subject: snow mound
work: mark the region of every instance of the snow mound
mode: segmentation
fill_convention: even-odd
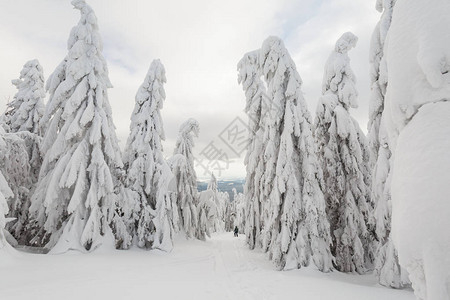
[[[82,253],[87,253],[94,250],[97,252],[100,250],[104,251],[106,249],[115,249],[115,239],[111,230],[108,226],[104,235],[100,237],[92,246],[88,251],[85,247],[81,242],[81,234],[84,223],[76,218],[72,218],[69,222],[65,227],[63,232],[59,238],[55,246],[50,250],[49,254],[62,254],[72,250],[78,251]]]
[[[448,154],[450,149],[450,102],[440,102],[424,105],[399,135],[395,157],[392,184],[393,214],[392,232],[394,241],[398,249],[400,263],[409,273],[416,295],[422,299],[449,299],[450,295],[448,291],[450,268],[450,236],[448,232],[450,225],[450,158]]]

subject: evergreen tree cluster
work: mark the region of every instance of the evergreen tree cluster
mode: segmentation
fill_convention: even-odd
[[[18,90],[1,119],[0,144],[2,158],[0,166],[0,227],[7,229],[20,245],[43,247],[56,253],[74,249],[82,251],[91,251],[114,240],[117,249],[127,249],[134,244],[142,248],[172,251],[174,234],[182,229],[188,237],[203,239],[209,231],[224,227],[216,218],[223,220],[224,207],[215,202],[219,200],[217,186],[211,189],[215,194],[214,206],[208,207],[206,198],[202,203],[197,192],[195,171],[193,167],[193,156],[194,136],[198,136],[199,128],[197,121],[190,119],[182,125],[174,156],[168,160],[164,159],[161,141],[165,139],[161,113],[166,96],[164,86],[166,79],[164,65],[158,60],[153,61],[145,78],[136,95],[136,105],[131,117],[130,133],[124,154],[119,148],[108,97],[108,89],[112,87],[108,75],[107,63],[102,54],[102,43],[95,14],[91,7],[83,0],[73,0],[72,5],[82,13],[78,24],[72,29],[68,42],[68,53],[49,78],[44,89],[43,70],[37,59],[25,63],[19,79],[12,81]],[[0,230],[0,243],[7,243],[2,230]],[[46,90],[50,96],[45,106]],[[213,222],[215,227],[211,227],[206,221]],[[11,221],[7,225],[5,215]]]
[[[266,252],[277,268],[285,270],[309,265],[311,261],[323,272],[335,269],[342,272],[357,272],[361,274],[374,270],[381,285],[399,288],[408,283],[404,271],[400,268],[396,251],[390,237],[391,215],[390,192],[390,156],[389,143],[383,119],[384,101],[387,84],[387,75],[383,47],[391,20],[395,0],[378,0],[376,7],[383,14],[373,34],[370,57],[371,67],[370,73],[372,82],[369,121],[367,138],[350,112],[351,107],[356,109],[358,93],[355,87],[355,76],[351,68],[348,53],[357,44],[357,37],[349,32],[343,34],[338,40],[325,65],[322,90],[313,123],[301,91],[302,81],[288,52],[279,38],[269,37],[259,49],[245,54],[238,64],[238,81],[242,86],[246,99],[246,112],[249,118],[249,143],[245,160],[247,174],[244,192],[244,201],[236,203],[238,224],[245,227],[246,238],[250,249],[259,248]]]

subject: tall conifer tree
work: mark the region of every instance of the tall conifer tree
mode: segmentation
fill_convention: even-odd
[[[238,82],[241,84],[246,96],[246,106],[245,110],[249,118],[249,142],[245,159],[245,162],[247,174],[244,188],[246,200],[246,226],[245,231],[247,242],[251,250],[257,246],[261,246],[261,235],[263,205],[265,204],[266,200],[261,192],[264,186],[263,178],[265,169],[265,160],[263,139],[264,135],[264,122],[270,101],[267,96],[266,92],[266,88],[262,80],[262,74],[259,63],[260,50],[256,50],[245,54],[238,64]]]
[[[115,205],[114,186],[117,181],[117,172],[123,166],[111,114],[111,108],[109,104],[107,89],[112,87],[108,77],[107,65],[102,53],[102,43],[94,10],[83,0],[73,0],[72,5],[81,12],[80,22],[72,29],[68,42],[68,54],[48,80],[46,88],[51,93],[42,122],[50,122],[44,138],[43,149],[45,156],[36,190],[32,198],[31,213],[41,231],[35,240],[42,243],[48,241],[47,246],[51,248],[58,243],[57,252],[72,249],[91,250],[102,244],[103,237],[109,232]]]
[[[316,113],[315,130],[315,136],[318,148],[318,155],[322,166],[324,177],[324,192],[327,208],[327,213],[330,224],[332,239],[332,253],[335,257],[336,268],[340,271],[364,273],[370,263],[370,257],[372,250],[372,237],[368,229],[368,223],[371,211],[371,204],[369,195],[370,175],[368,163],[369,155],[366,139],[356,120],[350,116],[349,109],[357,107],[357,92],[355,86],[355,77],[351,69],[348,51],[356,45],[357,37],[347,31],[336,43],[335,48],[326,63],[322,89],[323,94],[319,101]]]
[[[172,218],[173,212],[177,213],[176,206],[173,206],[168,189],[168,184],[173,176],[163,156],[161,141],[165,139],[163,124],[160,111],[162,109],[165,96],[164,84],[166,80],[164,67],[159,60],[154,60],[151,65],[144,81],[137,92],[135,107],[131,119],[130,132],[124,156],[124,161],[128,174],[128,186],[133,192],[134,197],[133,202],[137,203],[139,210],[137,214],[137,233],[138,243],[140,247],[152,248],[157,247],[166,250],[172,250],[173,223]]]
[[[325,203],[319,184],[320,173],[315,151],[311,127],[312,120],[301,90],[302,81],[294,63],[285,47],[283,42],[277,37],[269,37],[263,44],[260,53],[260,67],[268,87],[268,96],[271,101],[270,111],[266,118],[263,143],[266,144],[265,154],[268,158],[266,166],[264,195],[270,200],[264,207],[265,212],[262,216],[267,216],[263,233],[263,247],[269,251],[270,255],[279,269],[290,269],[308,265],[312,256],[318,268],[323,271],[327,271],[331,269],[330,238],[329,227],[325,211]]]
[[[198,136],[199,130],[199,123],[194,119],[190,118],[180,126],[179,132],[174,152],[174,156],[180,156],[182,160],[174,169],[174,174],[176,179],[177,191],[177,201],[178,213],[180,220],[180,227],[185,233],[187,238],[196,237],[200,239],[205,239],[205,232],[200,228],[199,223],[200,222],[197,210],[198,203],[199,203],[197,187],[197,179],[194,167],[194,158],[193,153],[194,137]]]

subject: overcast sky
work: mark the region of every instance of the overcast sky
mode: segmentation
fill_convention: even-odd
[[[136,91],[142,82],[153,59],[160,58],[166,69],[166,100],[162,113],[166,135],[164,150],[166,158],[172,154],[180,124],[191,116],[200,122],[200,135],[196,142],[195,153],[203,165],[209,164],[209,170],[215,169],[215,175],[222,178],[245,177],[244,154],[234,143],[236,136],[228,135],[227,129],[245,129],[239,120],[247,121],[244,112],[245,96],[237,81],[236,65],[244,53],[260,48],[265,38],[274,35],[281,37],[294,60],[304,83],[302,88],[310,110],[314,116],[317,101],[321,94],[321,85],[324,65],[338,38],[346,31],[351,31],[359,37],[358,46],[350,52],[353,69],[357,77],[359,94],[359,108],[351,112],[365,132],[367,124],[369,90],[369,71],[368,54],[371,34],[380,15],[375,9],[375,0],[185,0],[87,0],[96,13],[104,45],[104,55],[108,63],[110,79],[114,86],[109,92],[109,98],[113,111],[113,117],[121,147],[125,145],[129,131],[130,117],[134,104]],[[17,78],[22,67],[26,61],[37,58],[43,67],[45,78],[49,76],[67,53],[67,40],[71,29],[79,21],[79,11],[73,10],[69,0],[0,0],[0,108],[3,113],[7,101],[12,99],[16,91],[10,80]],[[207,156],[213,154],[215,149],[232,161],[228,166],[223,162],[207,161]],[[209,176],[197,163],[197,175],[201,178]]]

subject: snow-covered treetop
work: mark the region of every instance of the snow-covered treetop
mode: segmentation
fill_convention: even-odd
[[[264,77],[268,85],[268,95],[272,100],[271,114],[276,124],[283,118],[284,112],[285,102],[289,100],[293,100],[295,104],[299,104],[303,112],[307,112],[306,104],[301,93],[302,80],[296,69],[296,66],[284,45],[283,41],[279,37],[271,36],[264,41],[260,53],[260,67]],[[297,103],[297,102],[300,98],[302,100]]]
[[[153,60],[143,83],[140,87],[136,96],[136,102],[140,104],[144,103],[147,99],[151,99],[152,106],[158,109],[162,109],[163,105],[166,95],[162,84],[166,82],[165,69],[163,65],[159,59],[155,59],[157,60]]]
[[[350,107],[357,108],[357,96],[358,94],[355,86],[356,82],[355,76],[350,66],[350,60],[347,52],[352,48],[355,47],[358,39],[352,32],[345,32],[337,41],[335,47],[335,51],[332,52],[326,63],[324,73],[322,92],[325,95],[331,93],[336,95],[339,102],[343,104],[346,109]]]
[[[36,83],[43,83],[44,79],[43,74],[43,69],[38,60],[39,59],[35,59],[28,61],[24,64],[23,68],[20,73],[20,78],[19,80],[13,80],[13,84],[18,85],[14,82],[18,82],[20,83],[24,81],[20,79],[29,79],[28,80],[32,79],[36,81]]]
[[[211,178],[209,183],[208,184],[207,189],[210,190],[217,191],[218,189],[217,179],[216,178],[214,174],[211,174]]]
[[[372,82],[378,81],[383,75],[379,70],[384,66],[380,66],[383,55],[383,50],[387,34],[391,23],[393,10],[396,0],[378,0],[376,7],[379,12],[383,12],[379,22],[376,27],[372,36],[370,48],[369,58],[371,63],[371,67],[370,74]],[[387,78],[382,78],[381,85],[386,83]],[[382,91],[384,96],[385,91]]]
[[[238,71],[238,83],[241,84],[246,96],[246,104],[245,111],[250,118],[250,126],[253,131],[249,134],[254,134],[262,124],[261,125],[262,108],[263,104],[262,101],[264,101],[263,97],[266,97],[266,89],[261,78],[262,75],[259,63],[259,49],[257,50],[246,53],[237,65]]]
[[[85,40],[89,43],[88,41],[89,37],[89,32],[85,32],[78,30],[73,30],[80,27],[80,25],[86,25],[87,27],[91,27],[89,31],[96,30],[98,29],[98,24],[96,16],[94,12],[90,6],[86,4],[85,0],[72,0],[71,3],[76,9],[80,10],[81,14],[81,18],[78,25],[72,29],[71,36],[74,39],[69,39],[68,44],[69,51],[73,46],[77,39],[75,37],[72,33],[76,33],[78,35],[78,39],[83,39],[84,37],[88,38]],[[93,44],[97,44],[101,47],[101,40],[94,40],[94,38],[99,38],[99,34],[95,36],[92,36],[93,40],[92,41]]]
[[[199,131],[199,125],[198,121],[192,118],[190,118],[180,125],[179,133],[179,137],[181,135],[184,137],[188,135],[193,137],[193,136],[198,137]]]
[[[286,49],[283,41],[279,38],[275,36],[269,36],[263,43],[262,47],[260,51],[260,60],[259,60],[263,75],[268,83],[273,78],[275,82],[275,77],[283,77],[285,71],[291,71],[287,68],[295,69],[295,64]],[[292,92],[293,87],[289,85],[293,83],[289,81],[287,90],[288,91]],[[299,75],[296,76],[299,78],[295,78],[301,85],[302,81]]]
[[[282,60],[285,55],[285,47],[283,41],[279,38],[275,36],[269,36],[263,43],[262,47],[260,51],[260,64],[262,71],[263,75],[267,82],[276,75],[275,73],[277,69],[280,60]]]
[[[258,75],[262,75],[259,68],[259,50],[257,50],[246,53],[243,57],[238,63],[237,67],[238,71],[238,83],[242,85],[244,91],[247,97],[247,102],[245,111],[248,112],[251,107],[251,99],[256,96],[260,92],[258,82],[262,85],[262,81]]]
[[[335,51],[344,54],[348,52],[348,51],[356,46],[358,39],[354,34],[350,32],[345,32],[337,41],[335,47]]]
[[[105,88],[111,88],[112,86],[108,77],[108,71],[106,62],[101,54],[103,47],[100,34],[99,35],[97,19],[94,12],[90,6],[86,4],[84,0],[75,0],[71,2],[75,8],[80,10],[81,16],[78,24],[72,28],[67,44],[69,52],[65,59],[64,59],[49,78],[46,84],[46,88],[51,94],[44,118],[43,122],[47,122],[60,106],[62,101],[65,100],[65,94],[77,84],[84,76],[88,75],[85,82],[81,85],[85,88],[74,93],[75,98],[80,98],[89,86],[94,89],[100,84]],[[78,99],[70,99],[66,105],[71,113],[73,109],[77,108]],[[104,106],[103,100],[100,96],[98,106]],[[108,113],[110,111],[109,104],[107,104]]]
[[[131,119],[131,130],[130,137],[127,144],[128,151],[126,152],[134,158],[134,152],[139,151],[139,149],[150,143],[152,148],[162,150],[161,140],[165,139],[163,124],[160,112],[162,108],[165,97],[164,83],[166,83],[165,68],[159,59],[152,62],[146,76],[135,97],[136,103]]]
[[[42,122],[46,123],[53,117],[45,136],[43,144],[43,151],[45,152],[52,148],[54,149],[49,157],[49,161],[58,158],[64,142],[62,139],[56,140],[58,129],[63,130],[63,126],[71,126],[65,129],[65,140],[70,140],[84,135],[86,130],[90,131],[89,143],[101,146],[107,157],[113,161],[115,166],[122,166],[121,158],[117,140],[113,129],[114,125],[111,118],[112,113],[106,89],[112,87],[108,75],[107,64],[102,54],[102,43],[95,14],[91,7],[81,0],[71,1],[75,8],[79,9],[81,14],[78,24],[72,28],[68,43],[68,54],[49,78],[46,87],[50,94],[48,105]],[[106,139],[104,143],[98,143],[101,136]],[[55,147],[55,143],[61,143]]]
[[[19,79],[12,80],[12,84],[14,84],[18,90],[12,102],[8,104],[10,109],[6,114],[6,122],[11,132],[28,131],[33,133],[40,134],[40,129],[39,122],[44,112],[43,98],[45,97],[43,70],[37,59],[26,62],[21,71]]]
[[[390,26],[393,11],[394,5],[395,7],[396,0],[377,0],[377,3],[376,8],[378,11],[383,13],[382,17],[381,17],[379,25],[380,33],[380,40],[383,41],[386,39],[387,32]]]
[[[370,74],[371,79],[372,83],[380,80],[379,88],[383,94],[381,98],[384,98],[385,91],[385,87],[382,85],[386,85],[387,81],[387,74],[381,70],[386,66],[381,64],[381,60],[384,54],[384,50],[383,50],[387,34],[392,20],[392,16],[393,10],[396,0],[378,0],[376,7],[378,11],[382,12],[382,15],[372,35],[370,49],[369,57],[371,65]],[[375,109],[370,109],[371,113],[372,111],[376,111],[377,107],[373,108]],[[377,106],[381,106],[384,104],[382,103]],[[375,105],[378,103],[373,103],[371,104]]]
[[[152,61],[152,62],[144,82],[139,89],[136,96],[136,103],[142,105],[148,99],[150,100],[147,105],[149,105],[148,112],[152,115],[155,126],[156,131],[158,132],[161,139],[164,140],[165,136],[163,126],[162,119],[160,115],[160,111],[163,107],[163,103],[166,96],[163,84],[166,82],[165,72],[165,68],[159,59]]]
[[[198,121],[190,117],[188,120],[181,124],[178,135],[175,149],[173,154],[182,154],[187,156],[191,156],[192,149],[194,145],[194,137],[198,137],[199,131],[199,125]]]
[[[248,149],[244,161],[247,167],[248,179],[252,176],[254,168],[259,161],[259,156],[260,152],[251,150],[256,148],[262,150],[262,137],[265,124],[265,117],[271,102],[267,95],[266,87],[262,79],[262,74],[259,61],[260,53],[260,49],[246,53],[237,65],[238,71],[238,83],[242,84],[242,87],[245,93],[246,99],[246,104],[245,111],[249,118],[248,125],[249,129],[248,138],[250,142],[248,145]],[[252,185],[250,179],[246,182],[250,185]],[[248,187],[251,191],[254,187]]]
[[[384,11],[382,10],[388,10],[392,9],[395,4],[396,0],[377,0],[376,3],[376,8],[380,13]]]
[[[140,186],[147,185],[147,192],[150,193],[150,183],[153,182],[154,170],[146,169],[145,176],[142,176],[143,161],[149,159],[152,155],[152,167],[155,163],[160,164],[165,164],[162,152],[162,147],[161,140],[164,140],[164,133],[163,124],[160,111],[162,109],[165,96],[164,84],[166,81],[165,70],[160,60],[154,60],[151,64],[144,81],[138,89],[135,99],[135,106],[131,117],[130,132],[124,155],[124,161],[126,166],[130,168],[128,176],[133,181]]]

